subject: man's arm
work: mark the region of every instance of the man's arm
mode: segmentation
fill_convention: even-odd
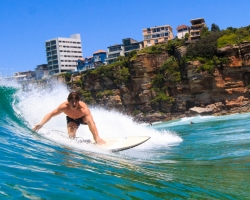
[[[92,116],[88,108],[87,109],[87,105],[85,109],[84,107],[85,121],[85,123],[87,123],[92,134],[96,143],[101,144],[105,144],[106,142],[104,140],[99,137],[98,131]]]
[[[31,130],[38,131],[41,127],[42,129],[42,126],[46,123],[53,117],[62,113],[63,112],[62,110],[62,106],[60,105],[59,107],[54,110],[50,113],[47,114],[39,124],[35,125],[33,129]]]

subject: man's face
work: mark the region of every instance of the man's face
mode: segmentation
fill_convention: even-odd
[[[79,102],[79,101],[75,99],[71,99],[69,102],[70,105],[72,109],[76,110],[78,106]]]

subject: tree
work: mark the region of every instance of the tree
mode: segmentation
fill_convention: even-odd
[[[190,34],[188,33],[186,33],[184,37],[185,39],[186,42],[189,38]]]
[[[211,26],[211,31],[214,32],[220,31],[220,30],[219,26],[213,23]]]
[[[221,33],[219,32],[209,32],[209,34],[205,36],[195,43],[188,46],[187,49],[186,55],[189,57],[194,58],[199,56],[205,58],[205,57],[209,58],[213,57],[214,54],[215,56],[217,49],[217,41],[219,37],[220,39]]]

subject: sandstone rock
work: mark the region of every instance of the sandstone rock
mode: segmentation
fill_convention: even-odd
[[[214,109],[212,108],[206,108],[198,107],[194,107],[189,109],[192,115],[192,112],[194,114],[207,115],[211,115],[212,114]]]
[[[116,106],[117,105],[122,105],[122,103],[121,99],[119,95],[115,95],[117,96],[109,96],[109,98],[112,104]]]
[[[228,108],[232,108],[239,107],[249,102],[249,99],[244,97],[245,96],[241,96],[235,99],[229,100],[227,100],[225,102],[225,106]]]

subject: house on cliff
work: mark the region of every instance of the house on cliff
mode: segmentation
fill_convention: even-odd
[[[98,67],[101,65],[106,64],[106,51],[102,50],[99,50],[95,52],[94,51],[93,56],[84,58],[79,58],[77,62],[77,71],[84,71],[97,68]]]
[[[116,59],[120,56],[128,56],[129,52],[133,51],[134,50],[139,50],[143,48],[144,46],[142,41],[138,42],[138,41],[131,38],[126,38],[122,39],[122,44],[117,44],[107,47],[108,48],[106,62],[107,60],[107,64],[110,64],[116,61]]]
[[[35,79],[37,80],[41,80],[41,79],[49,76],[49,74],[48,65],[46,64],[40,64],[42,65],[38,65],[35,69],[35,77],[36,75]]]
[[[137,41],[131,38],[126,38],[122,40],[124,48],[124,55],[127,56],[128,56],[129,52],[133,51],[134,50],[139,50],[143,48],[143,46],[144,46],[142,41],[140,42]]]
[[[123,44],[116,44],[108,47],[107,56],[106,60],[107,64],[110,64],[116,61],[116,59],[120,56],[125,56],[124,52],[124,48]]]
[[[177,32],[177,37],[178,39],[182,39],[186,37],[185,36],[186,34],[190,34],[190,27],[185,25],[181,25],[176,28]]]
[[[204,18],[199,18],[195,19],[191,19],[190,22],[191,22],[190,33],[189,41],[192,41],[199,40],[201,35],[201,31],[203,27],[207,27],[205,22]]]
[[[173,35],[173,31],[171,26],[169,25],[164,25],[162,26],[157,26],[149,28],[142,29],[143,35],[143,39],[144,47],[155,45],[155,44],[167,42],[168,40],[172,40],[174,36]]]

